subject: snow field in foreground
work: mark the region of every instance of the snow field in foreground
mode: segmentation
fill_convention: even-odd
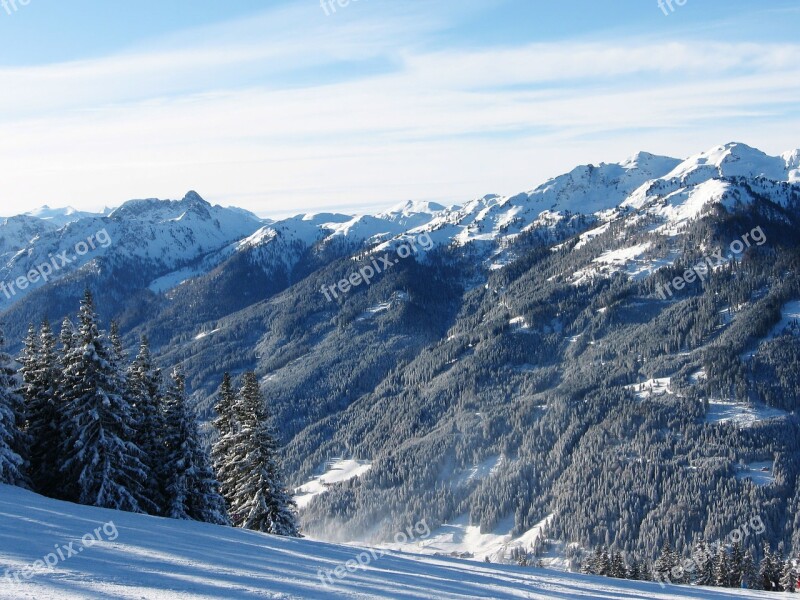
[[[461,561],[454,559],[389,552],[325,587],[319,573],[345,565],[367,550],[304,540],[281,538],[231,528],[124,513],[54,501],[17,488],[0,486],[0,561],[4,573],[12,573],[40,560],[57,546],[66,546],[112,521],[118,534],[111,542],[110,535],[61,562],[53,569],[41,569],[29,580],[15,586],[8,578],[0,579],[0,599],[58,599],[221,599],[257,598],[326,600],[331,598],[435,600],[491,598],[496,599],[665,600],[687,598],[764,598],[764,592],[667,586],[663,589],[654,583],[632,582],[551,571]]]

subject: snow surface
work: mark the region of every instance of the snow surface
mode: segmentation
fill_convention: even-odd
[[[4,569],[18,570],[43,558],[56,548],[75,542],[75,551],[82,545],[75,540],[111,521],[119,536],[113,541],[102,541],[57,565],[53,570],[43,569],[19,585],[4,579],[0,587],[1,599],[60,600],[131,599],[144,600],[192,600],[269,598],[277,600],[310,599],[471,600],[481,598],[500,600],[532,599],[639,600],[762,598],[765,592],[672,586],[662,588],[656,583],[632,582],[545,570],[462,561],[454,559],[392,552],[371,554],[364,549],[304,540],[281,538],[231,528],[124,513],[54,501],[17,488],[0,485],[0,559]],[[321,570],[333,570],[360,555],[365,565],[325,588],[318,575]],[[378,557],[367,563],[364,557]]]
[[[305,508],[311,501],[315,497],[326,492],[328,487],[333,484],[343,482],[360,476],[366,473],[370,470],[371,466],[370,462],[347,459],[338,459],[329,464],[325,473],[313,479],[295,490],[295,501],[300,509]]]
[[[10,281],[26,274],[39,265],[49,262],[49,256],[64,251],[73,261],[52,273],[51,281],[64,277],[103,257],[111,257],[127,261],[133,259],[137,262],[157,266],[165,275],[152,283],[153,289],[162,291],[186,279],[211,270],[235,250],[230,244],[254,233],[263,225],[260,219],[245,211],[227,209],[207,203],[195,192],[191,191],[180,201],[163,201],[155,199],[131,200],[104,216],[91,214],[59,227],[49,221],[25,216],[30,222],[39,224],[35,237],[31,238],[26,228],[26,235],[14,241],[19,244],[13,257],[0,263],[0,279]],[[108,244],[94,244],[94,248],[82,256],[75,254],[76,245],[91,239],[100,240],[98,235],[102,230],[107,236]],[[7,304],[18,301],[46,283],[40,280],[19,291]],[[183,270],[188,263],[202,265],[199,270]],[[6,229],[21,217],[14,217],[5,224]]]
[[[628,225],[654,218],[653,234],[670,237],[678,235],[690,221],[702,216],[716,205],[731,206],[752,201],[754,193],[767,194],[780,204],[788,202],[793,190],[777,183],[800,182],[800,149],[774,157],[740,143],[728,143],[682,160],[641,152],[619,163],[580,166],[531,190],[512,196],[487,195],[453,207],[421,201],[406,201],[376,215],[305,214],[269,223],[244,210],[212,206],[190,191],[181,201],[133,200],[106,214],[79,213],[73,210],[43,208],[25,217],[15,217],[0,225],[0,279],[13,280],[44,261],[49,254],[68,249],[101,229],[107,229],[113,243],[109,249],[98,249],[53,276],[59,278],[104,255],[159,265],[158,277],[149,288],[158,293],[167,292],[189,279],[208,273],[236,251],[264,250],[256,256],[267,272],[278,266],[290,271],[305,249],[313,245],[343,240],[355,250],[368,246],[378,253],[427,233],[435,246],[476,244],[488,255],[487,268],[500,269],[514,259],[513,241],[522,234],[534,231],[557,238],[569,232],[576,214],[584,215],[583,225],[594,227],[580,236],[576,250],[607,230],[612,220],[625,219]],[[593,266],[576,274],[578,283],[620,272],[638,280],[671,263],[670,258],[626,255],[641,248],[627,248],[599,257]],[[12,299],[17,301],[43,283],[37,283]],[[749,188],[728,178],[747,176]],[[420,248],[419,258],[423,261],[425,252]]]
[[[527,551],[531,550],[537,539],[542,536],[542,530],[551,519],[552,514],[521,535],[513,536],[510,532],[514,526],[513,517],[502,520],[490,533],[481,533],[479,525],[469,525],[469,517],[465,515],[450,523],[445,524],[434,530],[424,539],[411,541],[402,544],[396,543],[384,544],[379,547],[393,550],[426,555],[447,556],[482,562],[487,558],[494,564],[512,560],[511,552],[517,547]],[[558,561],[563,571],[564,561]]]
[[[763,177],[779,181],[786,181],[788,177],[788,161],[783,157],[772,157],[760,151],[745,144],[733,142],[728,144],[717,146],[708,151],[693,156],[685,160],[666,176],[666,178],[678,178],[687,182],[698,177],[707,177],[710,171],[712,176],[723,177]]]
[[[759,486],[764,486],[769,485],[774,482],[774,461],[765,461],[763,462],[756,462],[745,465],[743,469],[737,471],[736,476],[737,479],[749,479],[755,484]]]
[[[706,421],[712,423],[733,423],[742,427],[747,427],[764,420],[787,416],[788,413],[779,409],[769,407],[762,405],[748,405],[737,403],[712,399],[709,403],[709,409],[706,416]]]
[[[490,457],[466,470],[454,478],[453,482],[456,487],[465,486],[486,478],[496,473],[504,463],[505,459],[502,455],[498,455]]]
[[[625,386],[626,389],[630,389],[634,391],[639,399],[646,399],[667,394],[672,394],[671,390],[670,390],[671,378],[667,377],[668,378],[662,378],[650,379],[644,382],[629,385]]]
[[[111,212],[108,208],[104,213],[95,213],[79,211],[71,207],[53,208],[45,205],[41,207],[25,213],[25,215],[37,218],[48,222],[60,227],[87,217],[100,217]]]

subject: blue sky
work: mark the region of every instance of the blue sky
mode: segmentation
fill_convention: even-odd
[[[244,0],[96,1],[6,0],[8,11],[0,5],[0,215],[27,210],[46,204],[92,210],[140,197],[179,197],[192,188],[214,203],[241,205],[267,217],[321,210],[363,211],[411,199],[454,203],[492,192],[512,195],[582,163],[619,161],[639,150],[684,157],[729,141],[744,141],[774,155],[800,146],[800,73],[797,37],[800,9],[795,0],[751,1],[674,0],[659,7],[658,0],[577,1],[497,0],[352,0],[348,6],[314,0],[271,2]]]

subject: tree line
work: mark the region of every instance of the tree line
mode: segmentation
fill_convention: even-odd
[[[761,560],[757,564],[750,548],[744,549],[738,541],[729,545],[711,544],[699,540],[692,549],[690,558],[674,550],[671,544],[666,541],[653,565],[645,561],[640,562],[634,557],[628,562],[619,551],[611,551],[605,546],[597,546],[592,554],[583,559],[580,569],[582,573],[615,578],[659,582],[663,584],[708,586],[713,587],[736,588],[795,593],[800,575],[800,564],[797,559],[786,559],[783,544],[779,543],[778,548],[774,551],[768,542],[764,544]]]
[[[215,423],[219,435],[210,457],[201,441],[197,419],[189,404],[185,374],[176,366],[166,378],[152,356],[147,338],[142,336],[136,357],[129,361],[117,327],[113,322],[108,333],[101,329],[91,292],[85,292],[75,324],[67,317],[57,338],[47,320],[38,328],[30,325],[18,363],[6,352],[0,352],[0,483],[24,487],[46,496],[75,503],[173,518],[241,527],[280,535],[299,536],[293,501],[283,484],[277,465],[278,446],[255,372],[244,373],[241,389],[236,392],[229,374],[224,375]]]

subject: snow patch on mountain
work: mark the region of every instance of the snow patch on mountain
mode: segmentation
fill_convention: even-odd
[[[634,391],[640,400],[646,400],[658,396],[673,394],[670,388],[671,378],[666,378],[658,378],[650,379],[644,382],[628,385],[624,388]]]
[[[496,455],[488,458],[468,469],[464,472],[460,474],[453,480],[453,484],[458,487],[465,486],[484,479],[498,472],[506,460],[503,455]]]
[[[710,150],[690,157],[681,163],[664,178],[667,179],[679,179],[685,186],[694,185],[711,178],[722,177],[742,177],[753,178],[762,177],[778,181],[788,181],[787,160],[783,157],[772,157],[761,151],[744,144],[734,142],[715,147]]]
[[[502,520],[492,532],[482,533],[479,526],[470,524],[469,517],[465,515],[451,522],[432,530],[430,535],[424,540],[416,540],[405,543],[387,543],[379,547],[398,551],[429,555],[443,555],[485,562],[487,558],[494,564],[511,562],[511,553],[513,549],[518,548],[529,551],[543,535],[543,530],[552,518],[552,514],[521,535],[515,536],[511,532],[513,528],[513,517]]]
[[[11,281],[24,276],[39,265],[51,262],[53,256],[66,252],[72,260],[53,273],[51,281],[57,280],[105,258],[119,262],[136,262],[143,268],[149,267],[160,275],[150,286],[153,291],[164,291],[188,279],[210,271],[232,252],[231,243],[251,235],[262,226],[262,221],[250,213],[210,205],[195,192],[190,192],[180,201],[166,201],[151,199],[129,201],[105,216],[86,216],[61,227],[34,217],[25,217],[32,226],[25,231],[24,237],[35,236],[27,241],[20,236],[11,242],[20,246],[14,254],[0,266],[0,279]],[[97,245],[80,256],[75,251],[76,246],[96,237],[101,230],[109,236],[110,245]],[[20,291],[5,304],[10,305],[46,283],[40,280]],[[5,223],[10,228],[20,218],[12,218]]]
[[[298,487],[295,491],[295,501],[300,509],[304,508],[317,496],[326,492],[329,486],[355,478],[365,474],[371,469],[371,462],[340,458],[329,463],[325,472],[321,475]]]
[[[736,479],[742,480],[747,479],[759,486],[764,486],[772,484],[775,480],[774,473],[774,461],[762,461],[748,464],[742,467],[737,469],[736,475]]]
[[[789,414],[782,410],[761,405],[749,405],[713,399],[709,403],[709,408],[706,417],[706,422],[713,423],[731,423],[741,427],[749,427],[759,422],[770,419],[786,417]]]
[[[110,213],[112,209],[107,209],[101,213],[96,213],[79,211],[71,207],[57,208],[52,208],[47,205],[43,206],[28,212],[24,215],[40,219],[59,227],[89,217],[101,217]]]
[[[800,182],[800,149],[796,149],[785,153],[781,156],[785,161],[788,174],[788,181],[792,183]]]

